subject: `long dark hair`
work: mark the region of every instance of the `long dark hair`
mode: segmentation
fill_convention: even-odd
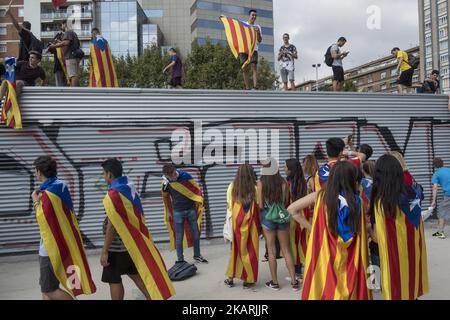
[[[292,201],[295,201],[305,196],[307,192],[307,184],[305,179],[303,170],[300,162],[296,159],[290,159],[286,161],[286,166],[288,169],[290,174],[286,179],[291,183],[291,187]]]
[[[253,167],[249,164],[241,164],[238,169],[233,183],[233,188],[232,193],[235,200],[240,202],[245,205],[249,205],[256,198],[256,194],[255,190],[256,184],[255,173]]]
[[[374,209],[377,205],[379,200],[384,212],[385,216],[393,218],[396,214],[396,210],[399,204],[400,196],[407,193],[404,181],[403,169],[399,161],[393,155],[386,154],[378,159],[375,166],[375,173],[373,179],[373,183],[371,201],[372,204],[371,209],[371,216],[374,216]]]
[[[346,161],[340,161],[335,164],[331,170],[328,182],[324,190],[321,191],[327,209],[328,217],[328,225],[332,232],[336,235],[338,234],[338,216],[339,212],[338,203],[339,196],[342,191],[348,204],[349,209],[348,226],[350,231],[357,234],[360,227],[359,207],[354,196],[357,192],[358,170],[354,165]]]
[[[285,179],[280,175],[279,170],[274,174],[270,174],[262,175],[260,179],[262,186],[262,193],[263,201],[271,205],[275,203],[285,203],[285,198],[283,190],[283,187],[286,187],[287,183]],[[268,168],[272,167],[270,163],[262,167]]]

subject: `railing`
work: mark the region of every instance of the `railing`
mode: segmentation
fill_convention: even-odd
[[[62,32],[57,30],[56,30],[54,31],[41,31],[41,38],[54,38],[58,32]],[[78,37],[83,38],[87,37],[91,37],[91,32],[88,30],[74,30]]]
[[[77,12],[73,13],[69,12],[54,12],[50,13],[41,13],[41,19],[57,19],[76,18],[92,18],[92,12],[83,12],[85,13]]]

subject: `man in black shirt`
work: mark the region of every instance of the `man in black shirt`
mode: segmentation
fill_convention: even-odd
[[[62,87],[67,86],[68,82],[64,69],[64,66],[62,66],[60,61],[58,57],[57,49],[55,48],[50,48],[49,46],[48,52],[52,53],[54,57],[54,67],[53,69],[55,77],[55,82],[57,87]],[[63,32],[59,32],[49,44],[51,45],[59,42],[62,41],[63,36]],[[64,57],[62,57],[62,58],[64,62]]]
[[[433,70],[430,76],[431,77],[426,78],[422,86],[422,93],[432,94],[436,94],[440,92],[439,70]]]

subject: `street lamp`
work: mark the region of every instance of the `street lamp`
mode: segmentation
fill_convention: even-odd
[[[318,68],[322,67],[321,66],[320,62],[319,64],[313,64],[312,67],[315,68],[316,72],[316,91],[319,91],[318,82]]]

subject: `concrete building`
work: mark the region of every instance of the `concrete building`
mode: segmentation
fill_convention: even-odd
[[[6,13],[10,0],[0,0],[0,58],[11,57],[17,57],[19,53],[19,36],[17,31],[13,25],[10,17],[6,15]],[[17,0],[12,4],[11,11],[19,23],[22,23],[24,20],[24,4],[23,0]]]
[[[391,55],[370,62],[352,69],[346,70],[345,75],[345,79],[353,82],[359,92],[384,92],[397,93],[397,85],[396,83],[397,75],[396,71],[397,63],[396,59]],[[316,81],[307,81],[297,86],[297,89],[301,91],[312,91],[316,90]],[[332,76],[318,80],[318,89],[332,86]],[[419,56],[419,47],[415,47],[405,51],[416,56]],[[415,73],[413,80],[413,85],[417,85],[419,82],[420,67]]]
[[[419,78],[423,79],[435,69],[440,70],[441,80],[441,86],[444,93],[450,93],[449,54],[449,23],[448,14],[450,4],[448,0],[419,0],[419,18],[420,40],[421,73]]]
[[[252,8],[258,11],[257,24],[261,25],[263,34],[263,42],[259,45],[260,54],[273,65],[274,59],[273,18],[273,5],[272,0],[210,0],[206,1],[200,0],[139,0],[150,22],[158,25],[163,35],[163,45],[176,47],[180,49],[181,55],[185,56],[190,52],[193,41],[203,45],[208,38],[214,43],[220,43],[227,45],[226,38],[223,26],[219,19],[221,14],[246,21],[248,17],[248,11]]]

